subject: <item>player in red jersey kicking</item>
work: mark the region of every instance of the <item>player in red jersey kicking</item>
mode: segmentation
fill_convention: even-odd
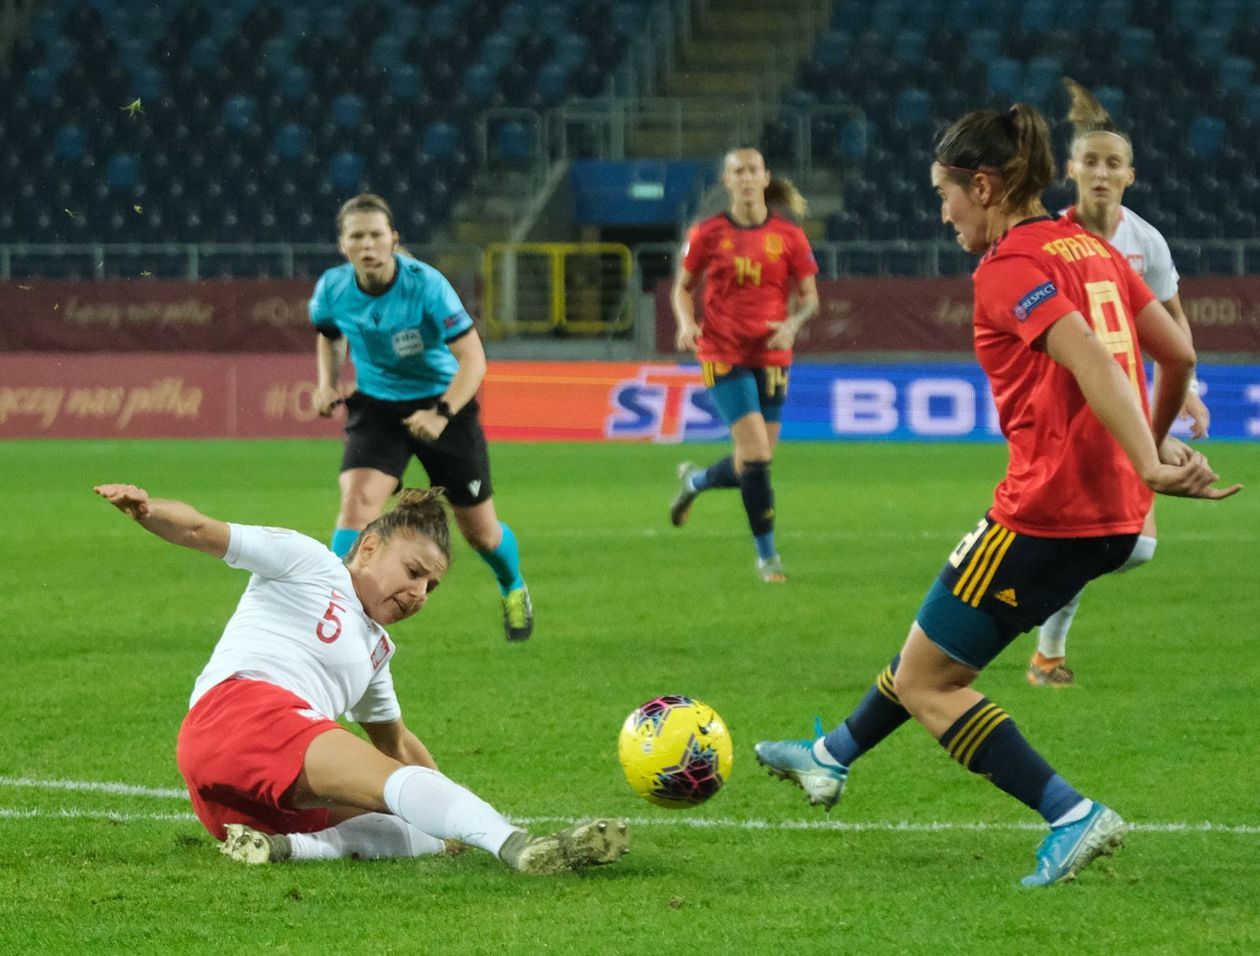
[[[247,863],[303,859],[409,857],[442,852],[448,839],[477,846],[521,873],[544,874],[615,861],[629,846],[624,821],[598,820],[540,837],[515,827],[486,802],[439,772],[427,748],[404,724],[389,665],[396,648],[386,628],[419,612],[450,566],[450,533],[440,490],[403,490],[397,508],[368,524],[343,561],[319,542],[287,529],[230,524],[203,515],[183,502],[151,498],[145,490],[129,484],[106,484],[94,491],[151,533],[251,572],[249,584],[198,680],[178,739],[177,760],[196,814],[227,855]],[[361,724],[371,742],[360,739],[336,722],[342,714]]]
[[[679,468],[680,488],[669,510],[672,524],[682,527],[698,494],[710,488],[739,488],[757,552],[757,570],[762,581],[776,583],[787,580],[774,540],[774,498],[770,470],[787,392],[793,342],[801,326],[818,311],[817,266],[804,231],[771,207],[785,202],[798,216],[806,210],[804,200],[790,183],[772,178],[759,151],[744,147],[728,152],[723,161],[722,182],[730,197],[730,209],[696,224],[690,231],[671,296],[677,325],[676,344],[680,351],[697,351],[710,397],[730,429],[735,452],[702,470],[685,461]],[[696,319],[692,288],[703,277],[703,317]]]
[[[976,111],[955,122],[937,143],[930,178],[940,198],[942,220],[952,226],[962,247],[983,257],[974,275],[974,348],[988,379],[1009,451],[1009,467],[986,514],[956,547],[920,607],[904,645],[844,723],[812,740],[760,741],[756,758],[775,775],[799,783],[813,802],[831,807],[839,800],[852,763],[913,716],[959,762],[1043,816],[1051,829],[1037,850],[1037,864],[1023,885],[1040,886],[1061,882],[1121,844],[1128,827],[1114,811],[1081,795],[1030,746],[1007,713],[971,687],[981,670],[1021,633],[1039,624],[1094,578],[1118,568],[1131,553],[1154,493],[1219,500],[1240,490],[1211,486],[1218,478],[1202,455],[1167,435],[1192,382],[1196,358],[1191,343],[1119,252],[1073,221],[1047,215],[1040,196],[1055,176],[1051,140],[1044,118],[1022,103],[1004,112]],[[1139,342],[1154,359],[1159,372],[1149,417]]]

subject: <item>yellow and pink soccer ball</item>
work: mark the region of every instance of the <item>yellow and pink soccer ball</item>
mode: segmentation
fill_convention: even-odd
[[[643,798],[656,805],[669,808],[686,808],[701,804],[718,792],[730,777],[733,760],[731,737],[724,722],[712,707],[696,699],[683,696],[663,696],[649,700],[633,711],[624,721],[619,738],[619,759],[630,787]]]

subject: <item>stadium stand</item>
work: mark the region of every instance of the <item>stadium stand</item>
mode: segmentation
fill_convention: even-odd
[[[316,0],[280,3],[276,0],[186,0],[163,6],[161,17],[139,0],[52,0],[36,11],[0,68],[0,87],[16,92],[0,101],[0,165],[11,188],[0,191],[0,243],[254,241],[327,242],[337,205],[349,194],[371,187],[391,197],[410,241],[423,242],[444,222],[474,173],[470,150],[473,112],[492,105],[547,109],[574,95],[599,95],[625,48],[636,2],[591,0],[534,3],[523,0],[439,0],[418,6],[395,0],[349,4]],[[502,126],[496,144],[508,164],[523,165],[537,144],[519,123]]]
[[[1059,78],[1069,74],[1092,89],[1134,139],[1138,182],[1125,199],[1169,235],[1203,240],[1255,238],[1260,204],[1260,87],[1255,82],[1255,53],[1260,35],[1260,5],[1232,0],[1056,0],[952,0],[948,2],[837,0],[831,22],[798,74],[798,88],[785,96],[785,108],[807,109],[850,104],[865,113],[865,121],[814,124],[814,161],[850,166],[843,209],[828,217],[826,233],[831,240],[928,238],[940,234],[925,170],[935,130],[967,108],[1004,108],[1016,99],[1034,103],[1056,122],[1068,105]],[[1215,268],[1210,256],[1187,258],[1182,269],[1188,273]],[[1067,151],[1067,124],[1055,122],[1060,157]],[[1049,197],[1066,204],[1071,191],[1061,186]]]

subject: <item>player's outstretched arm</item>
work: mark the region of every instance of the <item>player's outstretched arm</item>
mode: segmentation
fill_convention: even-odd
[[[411,730],[400,720],[375,723],[360,723],[362,727],[377,750],[405,765],[421,766],[438,769],[433,757],[427,748]]]
[[[96,486],[93,490],[150,532],[167,541],[221,558],[227,553],[230,531],[227,523],[207,517],[185,503],[173,500],[151,498],[144,489],[128,484],[105,484]]]

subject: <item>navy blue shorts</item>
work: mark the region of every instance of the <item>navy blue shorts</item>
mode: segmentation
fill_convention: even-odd
[[[728,427],[750,413],[759,412],[767,423],[780,422],[788,388],[788,368],[775,366],[763,367],[730,366],[724,363],[702,362],[703,379],[711,398]]]
[[[979,671],[996,657],[1016,636],[1040,624],[1071,600],[1089,581],[1119,568],[1131,554],[1138,537],[1136,533],[1083,538],[1045,538],[1021,534],[1005,527],[986,515],[953,551],[918,612],[915,619],[934,644],[952,658]]]
[[[413,456],[419,459],[433,486],[442,486],[451,505],[466,507],[481,503],[492,496],[488,450],[479,418],[479,406],[474,398],[453,416],[436,441],[430,442],[416,438],[402,421],[418,408],[434,408],[440,396],[403,402],[379,400],[356,391],[347,400],[346,442],[340,471],[365,467],[381,471],[401,479]]]

